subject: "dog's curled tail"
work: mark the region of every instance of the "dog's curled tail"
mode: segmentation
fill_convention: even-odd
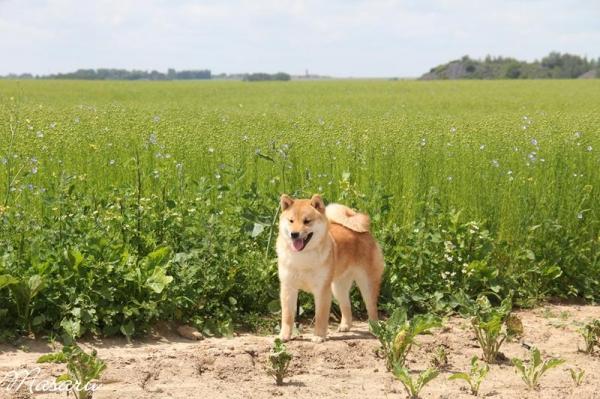
[[[325,214],[330,221],[341,225],[353,231],[361,233],[369,231],[370,223],[370,219],[368,215],[362,213],[358,213],[346,206],[339,204],[329,204],[326,208]]]

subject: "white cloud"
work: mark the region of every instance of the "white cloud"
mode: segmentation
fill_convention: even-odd
[[[306,67],[316,73],[347,76],[417,76],[437,64],[467,54],[480,57],[490,54],[532,59],[540,57],[553,50],[577,53],[594,57],[600,56],[596,44],[600,35],[600,2],[553,0],[544,1],[390,0],[340,0],[321,2],[314,0],[246,0],[226,1],[110,0],[88,1],[64,0],[0,1],[0,52],[4,55],[0,73],[23,72],[43,73],[68,71],[85,67],[111,67],[161,69],[211,68],[214,72],[273,71],[303,72]]]

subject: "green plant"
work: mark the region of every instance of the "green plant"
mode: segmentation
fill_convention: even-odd
[[[0,289],[7,286],[10,290],[14,298],[18,317],[23,328],[28,332],[32,332],[32,301],[40,292],[44,287],[44,281],[41,275],[37,274],[33,275],[28,278],[19,279],[7,274],[3,275],[0,275]]]
[[[387,320],[369,321],[370,330],[379,340],[381,344],[380,353],[386,360],[386,366],[389,371],[396,365],[403,367],[417,335],[426,333],[432,328],[441,326],[441,320],[436,316],[430,314],[420,315],[415,315],[412,319],[408,319],[407,311],[403,308],[397,308]]]
[[[585,370],[581,368],[568,368],[572,380],[576,387],[580,386],[583,382],[585,375]]]
[[[596,347],[600,348],[600,319],[596,319],[584,325],[584,327],[579,330],[580,334],[584,339],[585,343],[585,353],[592,354]]]
[[[434,379],[439,375],[439,370],[432,368],[427,369],[418,375],[416,381],[412,378],[408,369],[398,364],[395,364],[392,372],[396,379],[398,379],[402,384],[410,399],[415,399],[419,398],[420,391],[422,390],[425,385]]]
[[[499,350],[501,346],[506,339],[513,331],[505,325],[510,315],[512,304],[510,296],[506,298],[496,307],[492,306],[488,298],[484,296],[480,296],[476,301],[471,301],[467,299],[463,299],[462,303],[463,305],[462,310],[471,316],[471,324],[479,344],[483,352],[483,357],[486,362],[492,364],[497,362]]]
[[[479,391],[479,387],[487,375],[489,371],[489,365],[484,363],[485,364],[480,365],[477,356],[473,356],[471,359],[471,367],[468,373],[462,372],[452,374],[449,378],[449,380],[454,380],[461,379],[465,381],[469,384],[470,390],[473,395],[477,396]]]
[[[286,347],[280,339],[276,338],[274,342],[274,345],[269,356],[269,363],[267,373],[275,379],[277,385],[282,385],[285,377],[289,376],[288,369],[291,361],[293,357],[288,351],[287,353]]]
[[[61,352],[54,353],[41,356],[37,361],[39,363],[66,363],[67,369],[67,373],[63,374],[56,378],[56,383],[66,383],[68,387],[74,395],[76,399],[91,399],[96,388],[92,381],[99,379],[101,375],[106,368],[106,363],[97,357],[97,353],[94,349],[89,355],[75,344],[69,346],[65,346]]]
[[[433,352],[430,362],[431,366],[438,369],[443,369],[447,368],[449,363],[447,346],[443,345],[438,345]]]
[[[565,360],[557,358],[553,358],[545,360],[542,360],[540,352],[535,346],[530,349],[530,359],[529,364],[525,364],[523,360],[516,358],[510,359],[515,367],[515,371],[522,379],[530,389],[538,389],[540,379],[546,371],[559,366],[565,362]]]

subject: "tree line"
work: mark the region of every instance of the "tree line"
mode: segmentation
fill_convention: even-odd
[[[434,67],[420,78],[425,80],[430,79],[571,79],[583,77],[592,78],[600,78],[600,57],[596,60],[566,53],[553,52],[539,60],[531,62],[522,61],[509,57],[494,57],[488,56],[483,60],[473,59],[468,56]]]
[[[291,79],[291,75],[281,72],[273,74],[264,73],[236,74],[229,75],[225,74],[213,75],[210,70],[185,70],[177,71],[171,68],[165,73],[154,70],[150,71],[140,70],[132,70],[108,68],[100,68],[98,69],[79,69],[74,72],[43,75],[34,75],[29,73],[17,74],[9,74],[0,78],[9,79],[58,79],[81,80],[150,80],[154,81],[165,80],[197,80],[220,79],[226,79],[250,81],[287,81]]]

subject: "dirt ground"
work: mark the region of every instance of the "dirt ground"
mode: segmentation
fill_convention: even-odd
[[[385,370],[384,361],[374,354],[379,342],[369,334],[366,323],[356,323],[351,333],[332,332],[327,342],[313,345],[307,332],[287,344],[289,350],[294,356],[290,367],[292,375],[283,386],[277,386],[264,370],[273,337],[244,334],[231,338],[213,338],[191,342],[168,332],[129,344],[121,338],[82,343],[82,347],[98,349],[99,357],[107,361],[108,367],[101,380],[101,386],[93,398],[207,398],[270,398],[274,397],[321,398],[406,398],[402,385]],[[518,312],[524,323],[525,334],[522,342],[538,346],[544,356],[560,356],[566,360],[565,364],[548,372],[542,379],[540,391],[528,391],[510,364],[493,365],[480,390],[480,396],[495,398],[600,398],[600,356],[590,356],[577,351],[584,344],[577,331],[582,322],[600,317],[600,306],[567,306],[547,305],[534,310]],[[410,369],[422,371],[428,364],[437,345],[446,345],[449,353],[449,367],[422,390],[422,398],[471,398],[462,381],[448,381],[451,372],[467,371],[470,358],[481,353],[466,320],[454,317],[446,320],[444,328],[418,338],[421,345],[413,349],[408,362]],[[52,398],[65,397],[64,393],[29,393],[25,386],[17,393],[7,391],[5,376],[13,369],[31,369],[38,366],[35,362],[40,355],[52,351],[47,343],[33,340],[25,342],[26,351],[9,346],[0,346],[0,386],[0,398]],[[527,351],[520,342],[507,342],[500,350],[508,357],[527,357]],[[41,364],[41,375],[37,378],[50,380],[63,373],[64,365]],[[584,383],[576,389],[567,370],[571,367],[582,367],[586,372]]]

